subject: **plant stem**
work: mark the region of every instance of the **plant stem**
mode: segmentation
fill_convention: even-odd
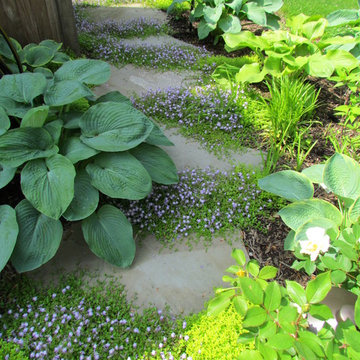
[[[2,36],[3,36],[9,47],[16,61],[19,70],[19,74],[23,72],[22,65],[21,61],[17,52],[13,46],[13,45],[10,39],[5,32],[1,26],[0,27],[0,32]]]

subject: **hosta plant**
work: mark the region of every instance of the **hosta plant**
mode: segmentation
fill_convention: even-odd
[[[331,280],[335,285],[344,287],[360,296],[360,268],[359,263],[360,249],[360,166],[354,159],[342,154],[336,153],[324,163],[305,168],[301,173],[289,170],[281,171],[270,175],[259,180],[260,188],[284,198],[291,203],[279,211],[279,215],[287,226],[291,229],[284,243],[285,250],[292,250],[298,259],[292,266],[296,269],[304,268],[308,274],[314,273],[316,269],[323,271],[330,270]],[[333,202],[314,197],[314,184],[321,186],[326,190],[330,199],[334,198],[338,202],[336,207]]]
[[[20,182],[23,199],[13,208],[7,204],[0,205],[0,271],[9,260],[18,272],[33,270],[45,263],[54,256],[60,244],[63,231],[61,217],[69,221],[82,221],[83,235],[90,248],[96,255],[117,266],[126,267],[132,263],[135,253],[135,245],[132,232],[132,226],[120,210],[110,205],[99,206],[99,193],[115,198],[137,200],[145,197],[150,193],[153,181],[164,184],[176,184],[178,177],[174,163],[158,145],[172,145],[156,124],[132,106],[129,100],[118,92],[111,92],[96,99],[88,85],[100,85],[110,78],[110,66],[102,61],[83,59],[67,61],[54,72],[43,66],[53,62],[59,48],[53,41],[44,43],[55,47],[51,57],[45,46],[29,46],[22,49],[16,44],[20,57],[25,57],[28,71],[17,74],[4,75],[0,80],[0,186],[5,194],[9,183]],[[82,111],[73,104],[83,102]],[[27,55],[27,50],[34,55],[31,62]],[[8,63],[14,60],[9,55]]]
[[[336,330],[327,323],[315,335],[310,326],[309,315],[323,321],[334,319],[334,315],[329,307],[321,303],[331,289],[331,277],[329,272],[322,273],[310,281],[305,288],[295,281],[286,281],[286,286],[282,286],[274,279],[278,270],[271,266],[266,266],[261,269],[255,259],[247,262],[244,254],[241,250],[237,249],[231,253],[237,263],[226,270],[234,276],[225,275],[222,280],[230,284],[230,288],[217,288],[215,297],[208,303],[208,314],[215,315],[227,308],[232,303],[239,314],[243,318],[242,327],[248,331],[239,335],[239,344],[255,343],[255,350],[244,350],[237,359],[242,360],[259,360],[282,359],[287,360],[318,359],[341,360],[349,359],[356,360],[360,358],[360,333],[356,326],[360,328],[360,297],[355,304],[355,324],[348,320],[337,324]]]
[[[246,18],[259,25],[273,29],[279,29],[279,17],[273,14],[281,8],[283,4],[283,0],[202,0],[197,2],[196,6],[191,13],[191,23],[199,22],[197,29],[199,39],[203,39],[207,37],[211,34],[215,36],[215,42],[217,42],[220,36],[227,33],[232,34],[236,34],[241,32],[241,25],[240,20]],[[168,9],[168,12],[171,12],[175,5],[190,0],[174,0]]]

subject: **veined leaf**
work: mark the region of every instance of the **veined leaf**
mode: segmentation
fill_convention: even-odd
[[[4,108],[7,114],[7,115],[16,117],[21,118],[31,109],[31,105],[18,102],[17,102],[10,98],[5,96],[0,96],[0,106]]]
[[[45,46],[38,45],[36,46],[32,46],[34,47],[24,49],[25,62],[31,66],[34,67],[41,67],[47,64],[51,61],[53,57],[55,52],[51,49]]]
[[[30,109],[25,115],[21,122],[20,127],[41,127],[43,126],[48,115],[49,110],[49,106],[38,106],[40,107],[35,107]]]
[[[127,104],[132,106],[132,103],[130,99],[122,94],[118,91],[112,91],[101,96],[95,100],[94,104],[96,104],[104,102],[112,102],[127,103]]]
[[[322,273],[318,275],[317,276],[314,280],[309,281],[305,290],[308,303],[313,304],[318,303],[323,300],[331,289],[331,283],[330,272],[325,272],[327,273]]]
[[[4,134],[9,129],[11,124],[8,116],[3,107],[0,106],[0,136]]]
[[[93,156],[97,155],[100,152],[88,146],[81,141],[79,137],[74,136],[65,139],[60,148],[60,152],[70,160],[74,164],[82,160],[88,159]]]
[[[6,186],[13,178],[16,172],[17,168],[15,167],[5,167],[0,164],[0,189]]]
[[[150,134],[146,139],[145,142],[152,145],[163,146],[174,146],[174,142],[173,144],[164,134],[161,128],[155,123],[153,123],[153,128]]]
[[[19,227],[19,232],[15,248],[11,257],[11,261],[13,265],[18,272],[24,272],[34,270],[51,259],[55,254],[60,244],[62,237],[63,229],[60,221],[52,219],[40,213],[26,200],[23,200],[15,207],[17,220]]]

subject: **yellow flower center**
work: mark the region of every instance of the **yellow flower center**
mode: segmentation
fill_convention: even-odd
[[[244,277],[245,275],[245,271],[241,270],[240,270],[235,274],[239,277]]]

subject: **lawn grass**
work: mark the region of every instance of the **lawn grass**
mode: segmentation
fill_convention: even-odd
[[[284,0],[284,4],[279,13],[287,18],[303,13],[309,16],[316,15],[320,15],[325,17],[332,12],[337,10],[344,9],[351,9],[358,8],[357,0],[315,0],[317,1],[309,0],[301,0],[303,1],[295,0]]]

